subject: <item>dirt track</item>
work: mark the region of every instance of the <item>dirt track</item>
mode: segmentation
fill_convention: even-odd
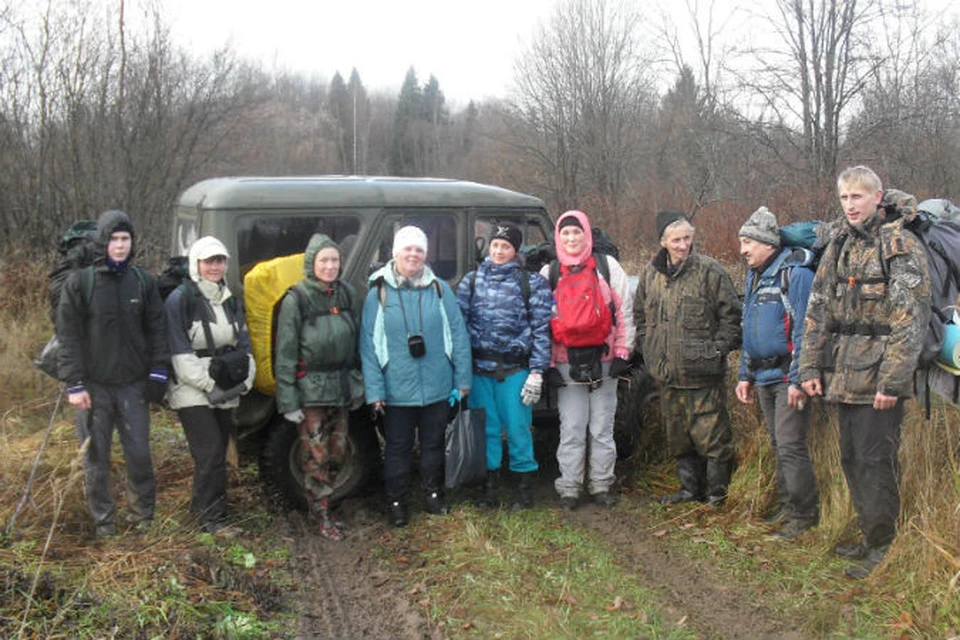
[[[375,497],[350,501],[345,507],[348,536],[344,542],[330,542],[312,533],[312,527],[298,515],[291,517],[292,533],[297,540],[296,557],[301,572],[297,581],[303,586],[300,602],[299,639],[337,638],[383,638],[426,639],[443,638],[442,632],[431,624],[417,601],[417,594],[400,579],[380,569],[373,553],[379,537],[388,531],[384,516]],[[594,530],[623,551],[623,566],[637,574],[643,583],[660,594],[665,615],[675,622],[685,618],[684,624],[698,631],[702,638],[729,639],[797,640],[803,637],[758,602],[757,594],[718,579],[709,568],[688,559],[657,537],[647,534],[650,525],[622,508],[604,509],[587,503],[567,516],[572,525]],[[557,508],[550,479],[541,477],[537,490],[538,504]]]

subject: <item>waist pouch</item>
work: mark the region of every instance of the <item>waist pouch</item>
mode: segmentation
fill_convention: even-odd
[[[591,383],[596,383],[602,380],[602,367],[601,360],[607,345],[592,347],[567,347],[567,352],[569,367],[569,376],[574,382]]]
[[[208,372],[219,387],[225,390],[230,389],[246,381],[249,373],[249,358],[245,352],[234,349],[214,356],[211,359]]]

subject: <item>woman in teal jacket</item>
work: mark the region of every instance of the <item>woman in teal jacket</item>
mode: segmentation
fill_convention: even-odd
[[[275,362],[276,398],[279,412],[296,425],[301,442],[302,464],[306,492],[311,511],[319,522],[321,535],[336,540],[343,539],[342,524],[330,517],[329,496],[333,493],[334,467],[342,463],[347,442],[349,410],[357,408],[363,403],[363,383],[357,349],[360,314],[358,295],[350,284],[341,280],[341,254],[338,245],[325,235],[316,233],[309,241],[304,257],[304,279],[290,289],[282,301],[277,322],[277,338]]]
[[[408,520],[407,505],[411,457],[416,427],[419,435],[421,486],[426,510],[434,515],[448,512],[442,494],[444,467],[444,435],[449,404],[469,393],[472,373],[469,337],[453,291],[426,266],[427,238],[420,228],[409,226],[400,229],[394,237],[393,259],[371,276],[363,313],[361,352],[367,402],[384,415],[385,445],[385,480],[390,524],[397,527],[405,526]]]

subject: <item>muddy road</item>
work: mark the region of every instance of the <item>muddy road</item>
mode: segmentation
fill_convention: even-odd
[[[302,586],[299,597],[299,639],[362,638],[442,639],[443,631],[431,623],[416,587],[402,582],[404,577],[380,568],[375,552],[379,538],[390,533],[377,495],[349,500],[342,511],[348,534],[343,542],[332,542],[314,534],[312,525],[298,514],[290,517],[291,534],[296,540],[297,581]],[[622,551],[622,565],[649,588],[659,593],[665,618],[695,629],[703,638],[728,639],[798,640],[803,637],[765,606],[754,591],[720,579],[707,566],[692,561],[650,532],[653,524],[619,507],[608,509],[586,504],[565,516],[570,525],[595,531]],[[552,488],[553,472],[541,473],[536,490],[539,508],[560,508]],[[410,528],[418,526],[415,517]]]

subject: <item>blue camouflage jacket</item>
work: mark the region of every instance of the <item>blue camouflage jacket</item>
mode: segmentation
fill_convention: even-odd
[[[493,372],[497,370],[497,362],[484,358],[483,354],[499,354],[516,365],[540,373],[550,366],[551,350],[550,325],[552,294],[547,280],[540,274],[526,270],[516,261],[497,266],[488,256],[475,272],[468,273],[458,285],[456,297],[469,333],[475,370],[482,372]],[[527,278],[529,283],[529,302],[524,299],[520,278]]]
[[[746,278],[742,325],[743,339],[738,379],[763,386],[786,381],[799,386],[798,367],[807,303],[814,275],[814,254],[805,248],[783,248],[759,276],[755,269],[750,269]]]

